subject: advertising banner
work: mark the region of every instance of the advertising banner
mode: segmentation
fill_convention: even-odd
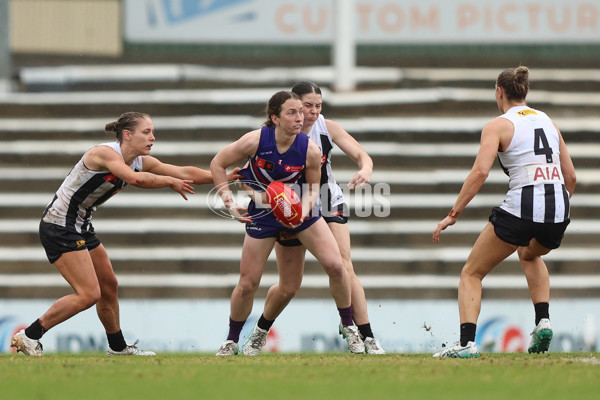
[[[523,44],[548,43],[600,43],[600,3],[587,0],[523,0],[413,0],[353,0],[353,10],[356,42],[360,44],[399,44],[432,43],[439,44],[500,43]],[[125,41],[133,43],[233,43],[266,44],[328,44],[332,42],[336,12],[336,0],[305,0],[301,2],[283,0],[125,0]]]
[[[179,300],[121,300],[121,326],[128,344],[140,339],[138,347],[159,353],[180,352],[215,353],[228,333],[229,303],[228,299],[210,300]],[[459,321],[457,303],[453,300],[370,300],[368,304],[371,323],[376,337],[388,353],[431,353],[459,340]],[[333,300],[295,299],[287,307],[271,329],[264,351],[288,353],[303,352],[337,352],[348,351],[338,332],[339,317]],[[476,340],[481,352],[527,352],[531,331],[534,327],[534,312],[531,303],[525,300],[488,300],[483,302]],[[600,320],[600,299],[562,299],[551,302],[550,310],[554,333],[550,352],[594,351],[598,349],[597,325]],[[107,346],[106,336],[93,307],[48,331],[42,339],[45,353],[105,351]],[[0,300],[0,352],[11,352],[10,339],[15,332],[27,326],[37,318],[52,304],[53,300]],[[263,300],[257,300],[242,333],[241,343],[260,317],[264,304]]]

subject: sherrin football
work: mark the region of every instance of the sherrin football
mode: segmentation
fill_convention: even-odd
[[[281,221],[295,224],[300,221],[302,214],[301,202],[299,197],[295,191],[280,181],[274,181],[268,185],[266,192],[267,194],[267,199],[275,216]]]

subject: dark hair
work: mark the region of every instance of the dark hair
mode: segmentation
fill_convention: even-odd
[[[500,73],[497,79],[496,84],[504,90],[509,100],[518,101],[524,100],[529,90],[529,71],[527,67],[523,66],[518,66],[520,67],[506,69]]]
[[[287,100],[292,99],[298,100],[300,99],[297,94],[290,91],[279,91],[272,96],[269,101],[266,109],[267,119],[263,124],[268,127],[273,127],[275,126],[271,119],[272,115],[280,116],[282,108],[282,106]]]
[[[303,82],[299,82],[294,85],[291,91],[295,93],[299,96],[301,97],[307,94],[314,93],[319,94],[317,95],[322,95],[321,88],[320,90],[319,86],[314,83],[307,81],[301,81]]]
[[[126,112],[121,115],[117,121],[112,122],[105,125],[105,132],[110,133],[115,133],[118,141],[121,142],[123,138],[123,131],[126,130],[133,131],[137,125],[139,120],[145,118],[151,118],[148,114],[137,112]]]

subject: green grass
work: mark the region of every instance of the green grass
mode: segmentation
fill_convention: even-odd
[[[110,357],[100,354],[51,354],[38,359],[21,355],[0,355],[0,399],[170,399],[338,399],[561,399],[600,399],[600,353],[554,353],[539,355],[516,354],[487,354],[476,360],[434,359],[428,354],[369,356],[355,356],[348,354],[266,354],[252,358],[242,356],[223,358],[205,354],[167,354],[149,358],[137,357]]]

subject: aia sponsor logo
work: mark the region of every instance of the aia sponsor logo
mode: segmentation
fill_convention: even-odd
[[[536,168],[534,176],[534,181],[540,180],[540,179],[545,181],[550,180],[554,180],[559,181],[561,180],[561,176],[558,167],[554,166],[556,167],[551,168],[547,167],[546,168],[542,168],[540,167]]]

